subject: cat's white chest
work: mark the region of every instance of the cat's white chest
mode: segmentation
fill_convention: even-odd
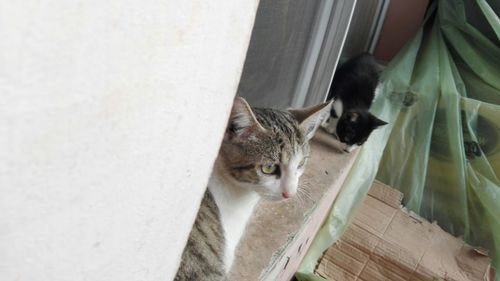
[[[337,118],[332,117],[326,118],[323,124],[322,125],[325,130],[331,134],[335,136],[337,136],[336,131],[337,124],[340,116],[342,115],[343,109],[343,105],[342,100],[338,99],[336,100],[335,100],[333,104],[333,108],[337,117]]]
[[[342,100],[338,99],[336,99],[333,104],[333,109],[334,109],[337,116],[338,119],[342,114],[343,112],[343,104]]]
[[[216,180],[212,180],[209,189],[212,194],[220,212],[221,222],[224,231],[225,241],[224,263],[226,267],[226,271],[229,271],[232,265],[234,258],[236,249],[244,233],[247,223],[253,212],[253,210],[259,200],[258,194],[252,191],[242,190],[225,185]]]

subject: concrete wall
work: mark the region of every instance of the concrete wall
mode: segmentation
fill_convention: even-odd
[[[25,0],[5,2],[1,5],[0,16],[0,281],[19,280],[170,280],[174,275],[222,136],[226,120],[238,83],[252,27],[258,0],[246,1],[225,0],[211,1],[198,0],[106,1],[46,1]]]

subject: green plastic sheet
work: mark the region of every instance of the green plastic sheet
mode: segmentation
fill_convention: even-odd
[[[389,64],[384,71],[379,95],[371,109],[374,114],[390,123],[382,129],[376,130],[362,148],[357,159],[332,207],[329,215],[312,244],[296,275],[299,281],[326,280],[313,274],[316,265],[323,252],[341,236],[353,213],[367,193],[372,182],[376,178],[403,192],[405,206],[431,221],[436,221],[444,229],[457,236],[462,236],[468,243],[488,249],[496,269],[500,268],[500,23],[497,12],[500,8],[500,1],[470,0],[441,0],[431,8],[423,26],[414,37]]]

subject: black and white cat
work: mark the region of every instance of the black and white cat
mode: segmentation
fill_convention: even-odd
[[[376,62],[373,56],[367,53],[364,53],[349,60],[338,68],[335,74],[329,91],[328,100],[332,99],[334,100],[330,116],[323,125],[326,130],[337,137],[345,146],[344,150],[350,152],[367,140],[373,130],[388,123],[381,120],[369,113],[369,109],[375,96],[375,92],[379,81],[380,67]]]

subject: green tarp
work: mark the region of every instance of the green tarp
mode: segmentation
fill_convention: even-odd
[[[361,203],[375,177],[404,193],[404,203],[406,207],[431,221],[436,221],[444,229],[457,236],[462,236],[468,243],[488,249],[496,269],[500,268],[500,22],[498,14],[500,10],[500,1],[470,0],[441,0],[431,9],[424,25],[410,42],[391,62],[384,71],[380,92],[372,108],[373,113],[391,123],[375,132],[361,149],[359,156],[331,210],[330,214],[310,248],[296,276],[300,281],[325,279],[312,275],[317,262],[325,250],[341,236],[355,208]]]

